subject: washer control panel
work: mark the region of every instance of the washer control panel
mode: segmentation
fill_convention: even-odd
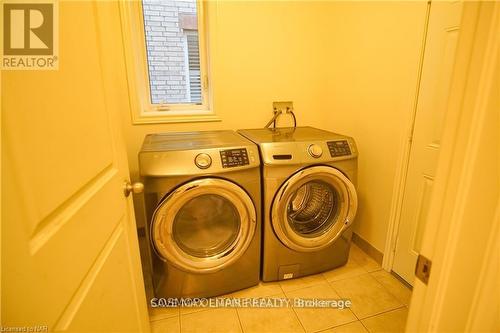
[[[227,168],[241,166],[249,165],[249,160],[247,150],[246,148],[239,148],[236,149],[221,150],[220,153],[222,165],[223,168]]]
[[[337,141],[331,141],[327,142],[331,157],[337,157],[342,156],[351,155],[351,150],[349,144],[347,140],[341,140]]]

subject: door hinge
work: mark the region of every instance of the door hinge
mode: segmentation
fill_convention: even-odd
[[[427,285],[429,280],[432,261],[424,256],[420,254],[419,254],[416,265],[415,269],[415,273],[416,277],[422,281],[423,283]]]

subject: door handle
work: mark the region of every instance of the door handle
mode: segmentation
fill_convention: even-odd
[[[124,184],[124,193],[125,197],[127,197],[131,194],[130,193],[138,194],[143,192],[144,188],[144,184],[140,182],[136,182],[132,183],[128,181],[127,180]]]

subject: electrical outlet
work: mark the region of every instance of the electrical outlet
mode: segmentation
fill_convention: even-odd
[[[274,113],[278,112],[285,113],[288,111],[293,111],[293,102],[291,101],[280,101],[276,102],[273,102],[273,111]]]

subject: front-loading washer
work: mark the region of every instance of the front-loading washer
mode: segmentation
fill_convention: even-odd
[[[216,296],[258,284],[260,268],[261,211],[260,184],[260,162],[258,150],[255,144],[232,131],[206,131],[200,132],[166,133],[146,135],[139,157],[140,174],[144,183],[144,202],[147,221],[147,235],[150,247],[149,255],[155,298],[209,297]]]
[[[263,233],[262,280],[267,281],[289,279],[321,272],[340,266],[347,262],[352,232],[352,226],[357,210],[357,194],[355,189],[357,174],[357,148],[354,140],[350,137],[310,127],[298,127],[294,128],[257,129],[239,130],[238,132],[258,145],[261,157],[263,208]]]

